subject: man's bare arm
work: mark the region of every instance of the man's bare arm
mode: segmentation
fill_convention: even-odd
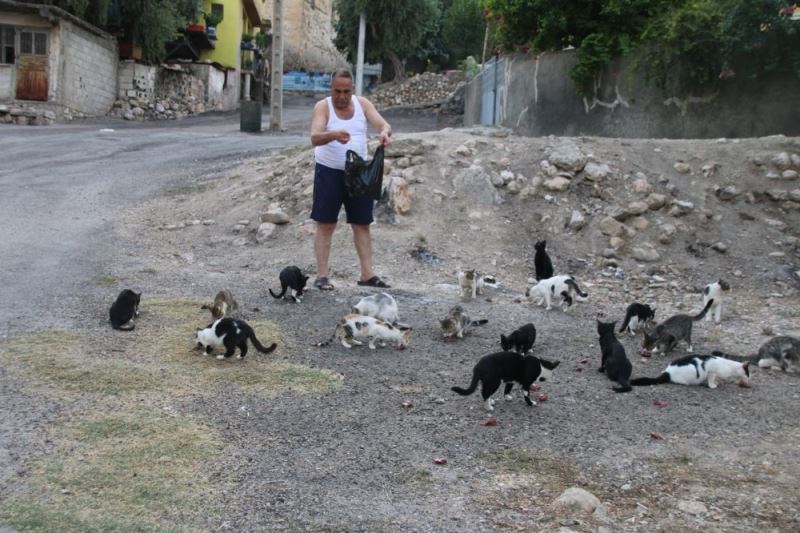
[[[325,131],[328,120],[328,111],[326,101],[323,99],[316,104],[313,110],[311,128],[311,144],[314,146],[319,146],[327,144],[335,140],[343,144],[348,142],[350,137],[349,133],[343,130],[329,131]]]
[[[382,145],[388,145],[392,134],[392,129],[390,125],[380,114],[369,100],[363,97],[359,97],[360,102],[366,118],[369,124],[379,131],[379,138]]]

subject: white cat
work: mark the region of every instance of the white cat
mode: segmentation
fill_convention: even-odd
[[[707,321],[711,320],[713,313],[714,320],[716,323],[720,323],[722,304],[722,291],[726,292],[730,290],[730,285],[724,280],[721,279],[708,285],[703,290],[703,307],[712,299],[715,300],[706,316]]]
[[[634,386],[653,385],[667,383],[671,383],[687,385],[701,385],[707,382],[709,389],[715,389],[722,382],[738,382],[739,386],[750,388],[750,379],[749,362],[743,363],[712,355],[689,355],[672,361],[657,378],[638,378],[631,380],[630,384]]]
[[[332,337],[326,341],[318,343],[315,346],[326,346],[335,339],[341,342],[344,347],[351,348],[353,344],[362,345],[362,339],[368,339],[368,345],[370,349],[376,349],[376,340],[384,346],[386,341],[392,341],[397,343],[397,348],[404,349],[409,343],[412,329],[408,327],[398,327],[373,317],[357,314],[350,314],[339,320],[334,333]]]
[[[370,316],[391,324],[396,324],[399,320],[397,301],[385,291],[362,298],[353,308],[351,312],[367,316]]]
[[[552,309],[552,298],[557,295],[561,297],[561,303],[562,307],[566,303],[567,307],[571,306],[573,301],[573,291],[585,299],[588,295],[579,288],[574,278],[570,275],[561,275],[541,280],[535,285],[528,288],[525,293],[530,301],[536,300],[536,305],[545,304],[547,310]]]

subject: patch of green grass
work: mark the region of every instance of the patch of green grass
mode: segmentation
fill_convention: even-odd
[[[104,287],[108,287],[113,285],[117,283],[117,279],[111,276],[105,275],[100,277],[97,280],[97,284]]]
[[[490,469],[498,473],[509,473],[532,474],[571,483],[576,481],[578,477],[577,467],[572,462],[556,457],[547,457],[522,447],[505,447],[482,454],[482,458]]]
[[[211,188],[212,184],[210,183],[190,183],[188,184],[178,185],[167,188],[164,193],[165,196],[172,196],[191,195],[201,193]]]
[[[34,465],[29,483],[14,500],[0,504],[0,523],[23,531],[198,531],[203,516],[213,512],[214,498],[208,494],[212,489],[208,466],[222,451],[221,437],[211,428],[192,420],[144,412],[109,416],[93,415],[76,421],[65,430],[62,448]]]
[[[158,273],[159,272],[155,269],[150,267],[139,270],[141,271],[139,272],[143,274],[147,274],[154,275]]]
[[[429,470],[417,468],[415,469],[407,469],[399,472],[392,475],[392,479],[395,483],[418,487],[431,485],[433,482],[433,476]]]

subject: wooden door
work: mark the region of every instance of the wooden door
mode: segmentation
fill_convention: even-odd
[[[22,30],[19,33],[19,54],[17,58],[17,85],[16,98],[22,100],[29,100],[48,101],[48,62],[47,47],[48,35],[46,31]]]

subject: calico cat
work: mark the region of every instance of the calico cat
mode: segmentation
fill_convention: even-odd
[[[460,305],[456,305],[450,309],[446,318],[440,320],[440,324],[444,338],[450,338],[454,336],[461,339],[470,327],[481,325],[488,323],[488,319],[482,319],[473,321]]]
[[[241,350],[238,359],[242,359],[246,356],[248,349],[248,338],[259,352],[267,354],[275,350],[277,345],[273,343],[270,347],[266,348],[259,342],[251,326],[242,320],[227,317],[219,319],[204,329],[197,329],[196,344],[198,348],[203,348],[206,355],[210,354],[214,349],[224,347],[227,352],[216,356],[220,360],[230,357],[234,354],[237,347]]]
[[[546,251],[546,240],[536,241],[534,248],[536,249],[534,260],[536,275],[536,280],[539,281],[553,277],[554,273],[554,269],[550,258]]]
[[[287,266],[279,273],[279,279],[282,289],[281,293],[276,295],[270,288],[269,293],[276,299],[283,298],[287,291],[287,287],[291,289],[290,297],[297,303],[301,302],[301,297],[305,288],[306,283],[310,277],[303,274],[299,267],[293,266]]]
[[[715,389],[722,382],[738,382],[739,386],[750,388],[750,374],[748,362],[743,363],[711,355],[689,355],[672,361],[657,378],[636,378],[631,381],[631,385],[635,386],[652,385],[667,383],[671,383],[687,385],[700,385],[707,382],[709,389]]]
[[[710,311],[706,317],[706,321],[710,321],[713,315],[715,323],[720,323],[722,303],[722,291],[728,292],[730,289],[730,285],[724,280],[721,279],[708,285],[703,290],[703,305],[705,306],[712,299],[714,303],[709,311]]]
[[[536,328],[531,322],[522,326],[513,332],[507,337],[501,334],[501,346],[504,351],[514,351],[524,355],[531,351],[535,342],[536,336]]]
[[[458,284],[462,294],[462,299],[466,300],[475,299],[477,295],[481,294],[484,284],[483,280],[479,273],[474,269],[461,271],[458,274]]]
[[[581,290],[572,275],[560,275],[541,280],[535,285],[527,289],[525,295],[532,301],[537,300],[535,305],[540,305],[544,302],[548,311],[552,308],[552,297],[558,294],[561,298],[562,309],[565,303],[568,308],[573,302],[573,292],[578,294],[585,299],[589,295]]]
[[[384,346],[386,341],[395,341],[399,349],[403,349],[409,345],[412,328],[408,327],[398,327],[373,317],[356,314],[349,314],[338,321],[334,333],[331,338],[326,341],[315,343],[319,347],[326,346],[334,340],[338,340],[345,348],[351,348],[353,344],[362,346],[363,342],[358,339],[368,339],[368,345],[370,349],[376,349],[376,340]]]
[[[599,369],[600,372],[605,372],[609,379],[619,384],[619,387],[611,387],[616,392],[621,393],[631,391],[630,380],[632,370],[632,366],[625,352],[625,349],[616,337],[614,332],[616,322],[610,322],[606,323],[597,320],[597,329],[599,336],[599,343],[601,350],[601,365]]]
[[[715,300],[710,300],[699,314],[692,316],[684,314],[675,315],[650,330],[645,330],[642,346],[643,350],[652,350],[653,355],[658,351],[663,351],[664,354],[668,353],[676,346],[679,341],[684,340],[687,342],[689,352],[693,351],[691,339],[692,329],[693,322],[701,320],[705,316],[709,309],[713,304]]]
[[[113,329],[124,331],[131,331],[135,329],[135,325],[131,323],[128,327],[122,327],[127,323],[131,322],[133,318],[139,315],[139,306],[141,297],[141,293],[136,293],[129,289],[124,289],[119,294],[111,306],[109,312],[109,319]]]
[[[467,390],[457,386],[452,387],[451,390],[463,396],[470,395],[476,390],[478,382],[481,381],[481,392],[487,411],[494,411],[494,401],[490,398],[498,389],[502,381],[506,383],[504,394],[507,401],[512,399],[510,394],[514,382],[520,383],[525,401],[529,406],[536,405],[529,397],[530,386],[537,381],[545,381],[552,376],[552,371],[560,364],[559,360],[552,362],[529,355],[525,356],[519,353],[502,351],[490,354],[483,357],[478,361],[473,370],[472,380]]]
[[[352,313],[370,316],[391,324],[395,324],[399,321],[398,310],[398,306],[396,300],[387,293],[383,292],[370,295],[363,298],[352,308]]]
[[[220,290],[215,297],[213,304],[204,304],[200,309],[205,309],[210,311],[214,319],[218,319],[231,314],[238,310],[238,304],[232,294],[228,289]]]
[[[655,320],[655,309],[646,304],[635,302],[627,306],[625,318],[619,332],[622,333],[626,330],[634,337],[637,331],[640,327],[645,327],[652,326]]]

